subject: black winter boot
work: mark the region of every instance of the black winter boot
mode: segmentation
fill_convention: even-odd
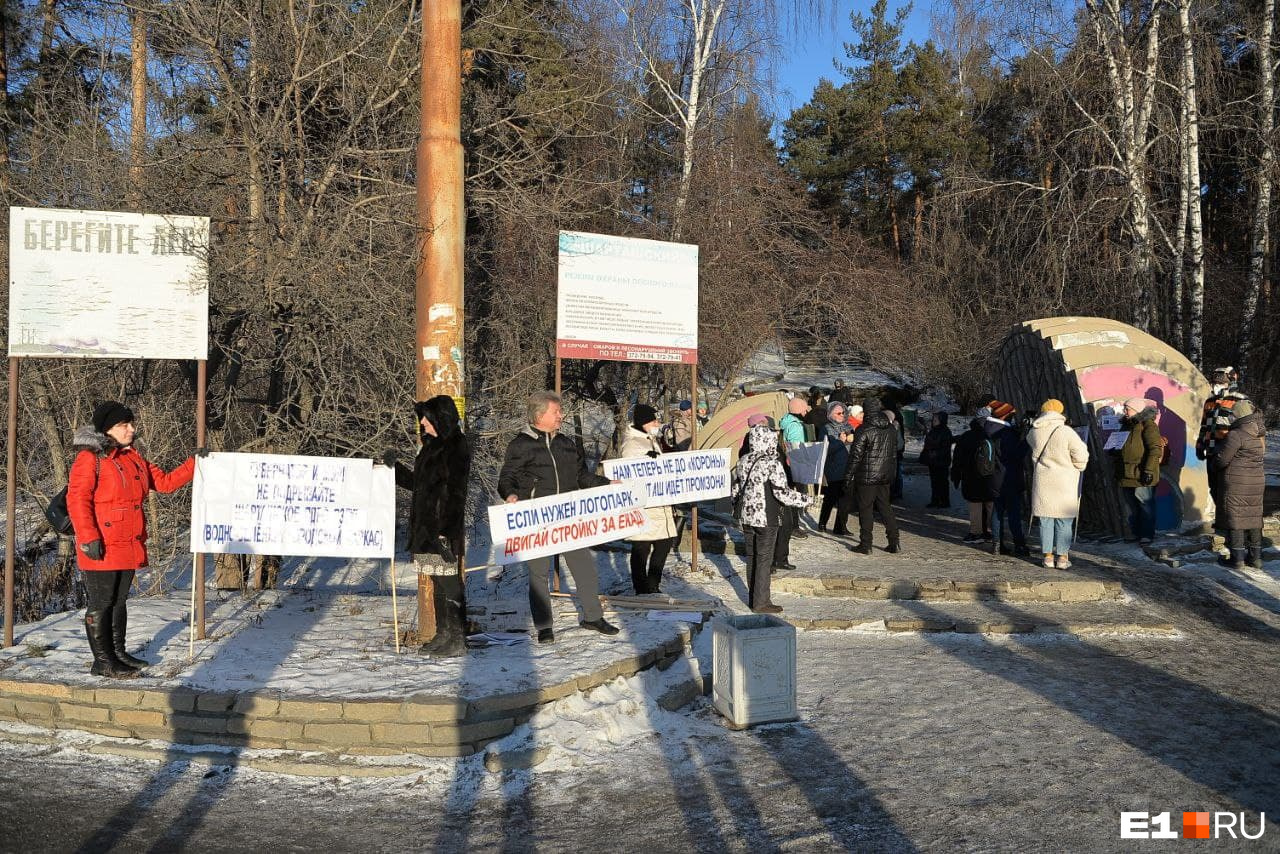
[[[1218,563],[1223,566],[1237,570],[1243,570],[1245,566],[1246,549],[1242,548],[1229,548],[1230,557],[1220,557]]]
[[[1260,570],[1263,569],[1262,550],[1260,546],[1255,547],[1251,547],[1247,549],[1247,563],[1251,568]]]
[[[115,678],[137,678],[138,672],[128,667],[115,658],[110,635],[110,622],[108,618],[109,610],[86,611],[85,620],[86,633],[94,661],[91,671],[93,675]]]
[[[149,666],[149,662],[130,655],[125,648],[125,639],[127,624],[127,611],[125,606],[107,612],[111,623],[112,648],[115,657],[119,662],[132,669],[139,670]]]
[[[419,648],[420,654],[436,657],[457,657],[466,653],[465,608],[461,594],[461,581],[453,576],[436,576],[433,591],[434,608],[437,622],[437,631],[434,637]]]

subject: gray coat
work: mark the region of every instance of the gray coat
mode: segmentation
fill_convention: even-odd
[[[1231,426],[1225,439],[1219,444],[1216,452],[1209,457],[1210,467],[1221,475],[1223,487],[1223,506],[1216,508],[1218,527],[1230,530],[1250,530],[1262,528],[1265,481],[1264,461],[1265,451],[1265,428],[1262,415],[1256,412],[1236,420]]]

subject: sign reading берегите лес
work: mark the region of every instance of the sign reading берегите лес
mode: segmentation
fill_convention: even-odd
[[[10,207],[9,236],[10,274],[8,355],[18,357],[206,359],[208,352],[208,264],[209,218],[47,208]]]
[[[394,470],[365,459],[231,453],[214,453],[197,460],[192,497],[191,552],[214,553],[387,558],[394,556],[395,518]]]
[[[560,553],[629,537],[644,530],[646,526],[644,489],[631,484],[615,484],[491,506],[488,512],[495,564],[508,564]]]

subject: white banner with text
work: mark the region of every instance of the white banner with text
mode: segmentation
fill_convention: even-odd
[[[363,459],[233,453],[213,453],[197,460],[192,496],[191,552],[214,553],[386,558],[394,556],[395,524],[395,470]]]
[[[644,490],[632,484],[613,484],[515,502],[490,506],[488,510],[490,530],[494,547],[494,564],[509,564],[626,538],[643,531],[646,525]]]
[[[655,458],[646,456],[624,459],[609,459],[602,462],[604,474],[611,479],[643,487],[647,496],[646,507],[657,507],[713,500],[730,495],[730,451],[727,447],[694,451],[661,454]]]

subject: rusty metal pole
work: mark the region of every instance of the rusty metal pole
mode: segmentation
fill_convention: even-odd
[[[17,405],[19,370],[19,358],[9,357],[6,474],[6,520],[4,602],[4,647],[11,647],[14,643],[14,586],[16,563],[15,539],[16,535],[16,479]]]
[[[691,436],[689,450],[697,450],[698,423],[697,416],[698,394],[698,369],[696,359],[691,366],[691,395],[690,428]],[[699,545],[698,512],[696,503],[691,506],[691,521],[692,539],[690,553],[691,571],[696,573],[698,568]]]
[[[460,0],[424,0],[422,7],[421,90],[420,136],[417,153],[416,187],[419,230],[415,293],[416,394],[420,401],[439,394],[452,395],[465,418],[463,308],[465,212],[464,207],[464,163],[460,129],[462,69]],[[434,634],[434,616],[431,610],[433,585],[430,576],[418,575],[419,636],[422,641]],[[429,633],[426,618],[432,617]]]
[[[206,638],[205,607],[205,553],[196,553],[193,557],[193,579],[195,634],[196,638],[202,640]],[[202,359],[197,361],[196,418],[196,447],[206,447],[206,414],[207,360]]]

